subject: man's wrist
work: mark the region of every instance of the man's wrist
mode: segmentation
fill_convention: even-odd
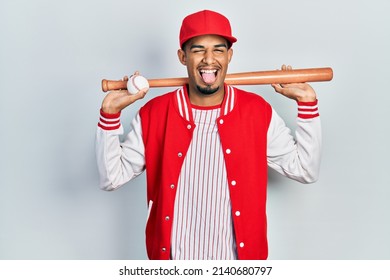
[[[113,115],[117,114],[121,112],[121,110],[114,108],[113,108],[109,106],[104,106],[104,104],[101,108],[102,111],[107,114],[111,114]]]
[[[101,108],[100,111],[100,115],[106,118],[111,119],[115,119],[120,117],[121,113],[121,111],[117,112],[111,112],[107,111],[103,108]]]
[[[317,100],[317,99],[316,95],[309,95],[311,96],[307,96],[297,97],[297,102],[316,102]]]

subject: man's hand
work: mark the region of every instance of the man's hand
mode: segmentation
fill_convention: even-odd
[[[315,92],[313,88],[308,84],[304,83],[293,83],[289,84],[272,84],[272,86],[275,90],[277,92],[291,99],[301,102],[311,102],[316,101],[317,97]],[[287,65],[282,65],[281,70],[283,71],[288,70],[292,70],[292,67],[290,65],[286,66]]]
[[[126,90],[121,90],[111,91],[107,94],[102,103],[102,110],[106,113],[113,114],[117,113],[121,111],[128,106],[138,100],[144,98],[149,88],[145,88],[140,90],[137,94],[133,95],[129,94],[130,93]],[[123,79],[125,81],[129,80],[127,76],[126,75]],[[134,75],[139,75],[139,71],[135,71]]]

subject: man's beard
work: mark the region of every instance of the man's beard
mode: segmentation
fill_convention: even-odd
[[[210,87],[212,86],[200,87],[198,84],[197,87],[198,91],[205,95],[210,95],[218,91],[219,90],[219,86],[213,89],[213,88]]]

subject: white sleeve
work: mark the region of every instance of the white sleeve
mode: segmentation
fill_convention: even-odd
[[[268,166],[272,168],[281,174],[287,177],[303,183],[312,183],[318,180],[321,156],[321,123],[318,114],[314,117],[310,116],[303,118],[298,115],[297,122],[297,128],[295,132],[295,140],[290,130],[273,108],[272,110],[272,116],[267,135],[267,154]]]
[[[137,176],[145,170],[145,165],[144,146],[142,136],[141,122],[139,112],[131,123],[131,129],[122,143],[119,138],[123,133],[123,128],[119,121],[118,117],[116,127],[112,128],[114,122],[107,121],[104,124],[104,120],[109,120],[106,113],[105,117],[101,116],[96,135],[96,152],[97,162],[100,178],[100,185],[101,189],[109,191],[116,189]],[[111,122],[111,128],[106,124]]]

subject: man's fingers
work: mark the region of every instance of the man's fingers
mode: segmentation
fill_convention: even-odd
[[[283,89],[281,85],[277,84],[272,84],[271,86],[273,87],[276,92],[281,93],[282,93]]]
[[[292,66],[291,65],[287,65],[283,64],[281,68],[282,71],[291,70],[292,70]]]
[[[287,83],[285,84],[281,84],[281,87],[286,88],[298,88],[302,89],[306,88],[308,84],[306,83]]]
[[[144,98],[149,89],[150,88],[143,88],[134,95],[130,95],[132,96],[134,101],[133,102],[140,99]]]
[[[135,71],[133,75],[130,76],[135,76],[140,75],[140,72],[139,71]],[[129,77],[128,76],[124,76],[122,80],[124,81],[128,81],[129,79]]]

